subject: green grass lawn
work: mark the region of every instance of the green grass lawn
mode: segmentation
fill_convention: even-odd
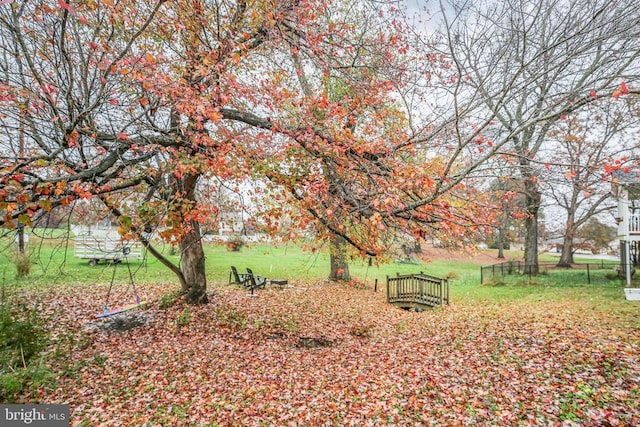
[[[329,257],[327,252],[322,250],[314,252],[302,250],[300,246],[289,244],[274,245],[258,244],[244,247],[240,252],[229,252],[224,245],[205,244],[207,277],[213,285],[222,285],[227,283],[230,266],[234,265],[243,273],[248,266],[257,274],[271,278],[279,278],[303,281],[315,281],[325,279],[329,274]],[[43,239],[32,237],[29,246],[32,264],[30,277],[17,281],[24,285],[71,284],[90,284],[110,282],[114,273],[114,266],[103,262],[95,266],[90,266],[87,260],[73,257],[73,241],[57,237]],[[350,271],[352,276],[372,285],[377,278],[380,284],[385,281],[387,275],[403,274],[423,271],[436,276],[444,276],[453,273],[462,281],[476,281],[479,276],[478,265],[473,263],[454,263],[443,261],[435,261],[418,265],[394,262],[369,266],[368,259],[354,258],[350,263]],[[149,256],[141,260],[130,260],[115,267],[115,283],[129,283],[131,274],[137,282],[178,282],[176,278],[155,257]],[[15,282],[15,267],[11,261],[13,254],[11,243],[7,238],[1,241],[3,249],[0,253],[0,276],[7,282]],[[179,255],[169,255],[171,248],[164,244],[158,244],[159,250],[175,263],[179,263]]]
[[[495,285],[480,285],[480,265],[471,261],[452,261],[435,259],[418,265],[394,262],[369,265],[368,259],[354,258],[350,263],[350,274],[372,289],[377,279],[379,290],[383,291],[387,275],[415,273],[422,271],[438,277],[450,277],[452,300],[500,301],[527,298],[595,298],[599,300],[619,303],[624,300],[621,282],[604,277],[611,271],[605,270],[591,272],[592,284],[586,284],[584,272],[566,271],[552,271],[536,277],[520,276],[511,276]],[[63,231],[51,231],[42,238],[32,236],[29,246],[32,264],[29,278],[15,279],[15,267],[11,261],[13,254],[11,241],[6,238],[0,242],[3,249],[0,253],[0,277],[3,284],[15,284],[21,287],[47,288],[53,285],[100,286],[113,282],[120,285],[134,283],[161,283],[174,284],[176,291],[179,287],[177,278],[155,258],[151,256],[114,265],[105,263],[90,267],[87,260],[73,258],[73,241],[65,238]],[[228,280],[230,266],[235,265],[241,273],[249,266],[257,275],[300,282],[313,282],[325,279],[329,273],[329,257],[326,250],[306,251],[301,249],[302,245],[286,244],[275,245],[257,244],[244,247],[238,252],[228,251],[224,245],[206,244],[205,249],[207,274],[210,287],[226,286]],[[175,263],[179,263],[179,256],[170,254],[170,245],[159,244],[158,248]],[[508,253],[508,257],[517,257],[519,253]]]

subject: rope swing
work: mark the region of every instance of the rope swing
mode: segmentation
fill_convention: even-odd
[[[116,269],[119,263],[116,262],[113,269],[112,276],[102,313],[96,315],[97,318],[105,318],[117,315],[145,305],[146,301],[141,300],[141,299],[137,292],[132,272],[127,259],[127,255],[128,251],[123,250],[124,256],[124,260],[127,261],[127,267],[129,275],[129,284],[127,288],[127,293],[132,287],[135,298],[135,303],[110,309],[108,304],[115,280]]]

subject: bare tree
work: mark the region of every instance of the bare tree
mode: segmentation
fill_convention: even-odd
[[[548,135],[549,141],[539,153],[539,158],[545,160],[545,171],[541,173],[540,186],[542,192],[552,205],[562,210],[565,216],[562,251],[558,266],[569,266],[573,264],[574,238],[578,237],[578,232],[587,222],[605,212],[614,208],[610,198],[611,184],[606,172],[604,165],[618,159],[620,167],[637,160],[637,142],[633,135],[637,130],[637,122],[629,112],[626,103],[619,107],[623,102],[605,99],[601,104],[595,103],[585,108],[578,114],[573,114],[558,122]]]
[[[542,166],[536,155],[548,141],[548,133],[559,120],[591,103],[598,97],[619,96],[637,85],[639,76],[640,34],[640,12],[633,1],[580,0],[571,2],[514,0],[505,2],[452,3],[442,8],[446,25],[447,54],[451,56],[460,77],[471,91],[468,100],[481,101],[477,114],[495,118],[495,131],[508,140],[502,153],[513,156],[515,169],[523,185],[526,202],[526,222],[525,264],[534,274],[538,267],[538,218],[542,204],[542,191],[539,184]]]

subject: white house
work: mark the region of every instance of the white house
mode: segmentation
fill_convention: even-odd
[[[618,202],[616,221],[618,225],[617,232],[617,236],[620,243],[621,266],[625,275],[627,287],[631,284],[631,280],[633,261],[639,261],[632,259],[632,253],[636,253],[640,247],[640,168],[626,168],[623,170],[618,170],[613,172],[613,194],[616,198]]]

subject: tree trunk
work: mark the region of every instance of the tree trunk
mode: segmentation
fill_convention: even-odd
[[[504,235],[505,235],[503,227],[499,227],[498,232],[498,243],[497,241],[498,247],[498,254],[497,258],[499,259],[503,259],[505,258],[504,251]]]
[[[200,227],[198,223],[190,220],[189,225],[190,229],[183,238],[180,243],[181,255],[181,267],[185,280],[183,287],[186,302],[190,304],[204,304],[208,302],[206,291],[207,288],[204,251],[202,245]]]
[[[331,237],[330,246],[330,264],[331,270],[329,279],[333,281],[347,281],[351,280],[347,258],[347,244],[344,238],[335,235]]]
[[[531,275],[537,275],[539,271],[538,248],[538,217],[541,204],[541,194],[533,176],[527,176],[524,183],[525,187],[526,208],[527,216],[525,220],[525,226],[526,230],[524,254],[525,272]]]
[[[185,294],[185,301],[190,304],[206,304],[208,300],[206,292],[207,288],[205,264],[205,257],[202,242],[200,226],[198,221],[190,220],[185,223],[186,232],[180,242],[181,259],[180,263],[184,279],[182,283],[182,289]],[[184,176],[181,182],[185,196],[187,200],[195,201],[195,192],[199,175],[195,174],[189,174]]]
[[[560,267],[570,267],[574,263],[573,256],[573,242],[575,231],[574,232],[575,225],[574,221],[573,212],[570,212],[567,219],[566,224],[566,231],[565,235],[563,239],[563,245],[560,259],[557,265]]]
[[[566,235],[563,239],[563,245],[560,259],[557,266],[562,267],[570,267],[574,263],[573,256],[573,236]]]
[[[24,225],[21,223],[19,223],[17,229],[17,249],[18,253],[23,254],[25,253],[25,244]]]
[[[19,137],[19,146],[18,153],[21,158],[24,154],[25,126],[25,122],[27,118],[27,109],[25,105],[21,105],[20,110]],[[18,244],[18,253],[22,254],[26,253],[25,252],[24,224],[19,223],[17,232]]]
[[[537,241],[538,237],[537,222],[537,213],[535,214],[531,214],[525,221],[526,232],[524,253],[525,273],[532,275],[537,275],[539,270],[538,251],[538,246]]]

